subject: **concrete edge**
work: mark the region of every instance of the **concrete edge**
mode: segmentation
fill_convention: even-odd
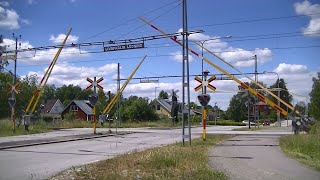
[[[122,135],[131,134],[135,132],[123,132],[120,134],[107,134],[97,135],[89,137],[73,138],[61,140],[49,141],[42,142],[36,143],[29,143],[17,145],[6,146],[0,147],[0,150],[12,149],[13,148],[25,147],[41,145],[50,144],[66,142],[76,141],[81,140],[93,139],[97,138],[101,138],[111,136]]]

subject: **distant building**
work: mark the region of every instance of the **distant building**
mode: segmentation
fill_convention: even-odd
[[[64,118],[66,114],[70,112],[74,112],[76,117],[76,119],[81,119],[85,121],[93,121],[94,119],[93,109],[89,102],[90,101],[84,100],[74,100],[70,102],[61,113],[62,117],[63,118]]]
[[[151,102],[151,104],[154,110],[155,109],[157,114],[162,115],[171,116],[172,103],[171,100],[167,99],[163,99],[159,98],[154,100]],[[196,111],[198,110],[192,110],[191,108],[190,113],[192,115],[201,115],[201,112]],[[181,103],[178,103],[179,109],[178,113],[181,114]]]
[[[255,102],[255,107],[254,106],[250,106],[250,117],[253,118],[254,118],[255,114],[254,112],[254,108],[256,108],[256,111],[260,110],[259,111],[259,113],[264,115],[265,116],[269,116],[270,114],[270,107],[267,103],[260,101],[256,103]]]
[[[41,116],[44,117],[52,117],[54,119],[61,119],[61,114],[64,108],[64,107],[60,100],[58,99],[51,99],[47,100],[43,100],[40,106],[41,106]]]
[[[151,102],[151,104],[153,108],[154,109],[155,109],[157,114],[162,115],[171,116],[171,101],[168,99],[155,99],[155,100]]]

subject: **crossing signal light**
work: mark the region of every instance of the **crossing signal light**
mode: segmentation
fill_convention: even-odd
[[[201,94],[197,96],[199,101],[202,106],[207,106],[209,102],[211,97],[210,96],[209,94]]]

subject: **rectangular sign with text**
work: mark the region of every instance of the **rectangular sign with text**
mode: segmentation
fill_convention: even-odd
[[[122,50],[137,49],[144,48],[144,42],[140,43],[128,44],[113,46],[104,47],[104,51],[106,52],[111,51],[117,51]]]

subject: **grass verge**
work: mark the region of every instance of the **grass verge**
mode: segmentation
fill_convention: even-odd
[[[20,126],[15,128],[15,132],[13,132],[12,127],[12,125],[10,121],[8,120],[0,120],[0,137],[9,136],[24,135],[31,134],[42,133],[47,132],[52,130],[46,127],[44,122],[40,122],[35,124],[34,125],[29,127],[29,131],[27,131],[25,130],[23,125]]]
[[[320,171],[320,122],[318,122],[314,125],[313,125],[311,130],[309,134],[290,135],[286,136],[280,138],[280,146],[283,151],[289,156],[303,163]]]
[[[122,155],[111,159],[69,169],[62,172],[50,179],[77,179],[81,180],[86,179],[115,179],[119,180],[136,179],[200,179],[206,180],[217,179],[223,180],[228,178],[222,172],[216,171],[211,168],[208,163],[208,150],[214,145],[221,141],[231,137],[232,136],[220,135],[208,136],[206,142],[204,142],[200,139],[194,139],[191,146],[183,146],[179,143],[158,148],[151,149],[140,152]]]
[[[271,126],[261,126],[261,124],[258,128],[258,126],[251,126],[250,130],[248,126],[247,127],[237,128],[232,130],[235,131],[256,131],[260,130],[274,128]]]

